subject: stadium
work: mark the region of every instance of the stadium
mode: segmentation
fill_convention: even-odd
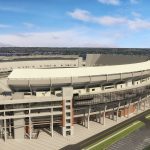
[[[107,60],[114,60],[108,64],[106,62],[100,63],[99,60],[102,60],[101,55],[97,54],[98,55],[88,55],[85,62],[82,57],[76,56],[54,56],[48,57],[44,56],[32,57],[25,57],[3,58],[0,64],[0,72],[1,76],[0,83],[0,137],[6,141],[8,139],[34,139],[38,137],[39,129],[42,129],[49,133],[49,135],[53,137],[54,130],[56,130],[64,136],[73,135],[74,133],[74,124],[79,124],[87,128],[90,128],[89,121],[95,121],[105,125],[105,118],[110,118],[117,122],[119,117],[127,117],[136,111],[138,112],[142,106],[145,110],[147,105],[150,107],[150,61],[147,59],[142,58],[142,59],[131,57],[134,59],[126,59],[128,56],[124,56],[121,60],[117,61],[120,57],[113,56]]]

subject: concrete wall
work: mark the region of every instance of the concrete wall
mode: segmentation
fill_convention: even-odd
[[[7,71],[12,71],[13,69],[22,68],[54,68],[71,67],[77,67],[82,66],[83,62],[82,58],[70,59],[63,59],[59,58],[61,59],[47,60],[35,60],[29,61],[31,60],[25,61],[18,61],[4,62],[0,62],[0,72]]]

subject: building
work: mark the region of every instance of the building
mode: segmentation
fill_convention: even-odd
[[[5,73],[10,72],[14,69],[18,69],[25,68],[23,69],[32,68],[36,69],[53,68],[67,68],[71,67],[74,68],[79,67],[83,65],[82,63],[83,63],[82,57],[80,57],[76,55],[71,55],[73,56],[67,55],[46,56],[42,55],[44,56],[19,56],[5,57],[1,56],[0,59],[0,73]]]
[[[89,120],[96,121],[105,125],[105,118],[109,117],[116,121],[118,120],[118,117],[127,116],[136,111],[138,112],[142,106],[146,107],[146,103],[150,105],[150,100],[149,96],[150,90],[150,60],[138,63],[117,65],[105,66],[93,66],[89,67],[85,66],[72,67],[68,68],[56,68],[50,69],[30,68],[14,69],[5,80],[6,82],[1,82],[0,87],[1,87],[0,104],[0,129],[1,137],[5,140],[10,138],[19,139],[30,138],[28,139],[37,138],[39,129],[44,129],[53,137],[53,129],[57,130],[64,136],[73,135],[74,131],[74,124],[77,123],[89,128]]]

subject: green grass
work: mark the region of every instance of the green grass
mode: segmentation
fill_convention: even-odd
[[[148,147],[144,148],[144,150],[150,150],[150,144]]]
[[[136,122],[138,121],[134,122],[131,124],[119,130],[108,136],[107,136],[104,138],[91,145],[90,145],[84,149],[97,150],[103,150],[107,148],[114,143],[125,137],[136,130],[142,127],[143,125],[144,127],[144,123],[140,121]],[[100,142],[101,142],[101,143],[92,148],[89,148],[92,146],[98,143]],[[103,142],[100,141],[102,141],[110,137],[110,136],[114,136],[113,137]],[[138,123],[132,126],[131,125],[135,123]],[[122,131],[123,130],[125,131]],[[118,135],[115,135],[116,134]]]
[[[150,120],[150,114],[148,114],[145,118],[149,120]]]

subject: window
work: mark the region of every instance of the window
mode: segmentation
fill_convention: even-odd
[[[66,129],[70,129],[70,126],[66,126]]]
[[[70,123],[70,119],[68,119],[67,118],[66,123]]]
[[[70,103],[70,100],[66,100],[67,103]]]
[[[66,110],[67,108],[69,111],[70,107],[71,106],[66,106]]]
[[[66,135],[71,135],[71,133],[72,132],[68,131],[67,130]]]
[[[66,115],[68,118],[70,116],[70,112],[67,112]]]

